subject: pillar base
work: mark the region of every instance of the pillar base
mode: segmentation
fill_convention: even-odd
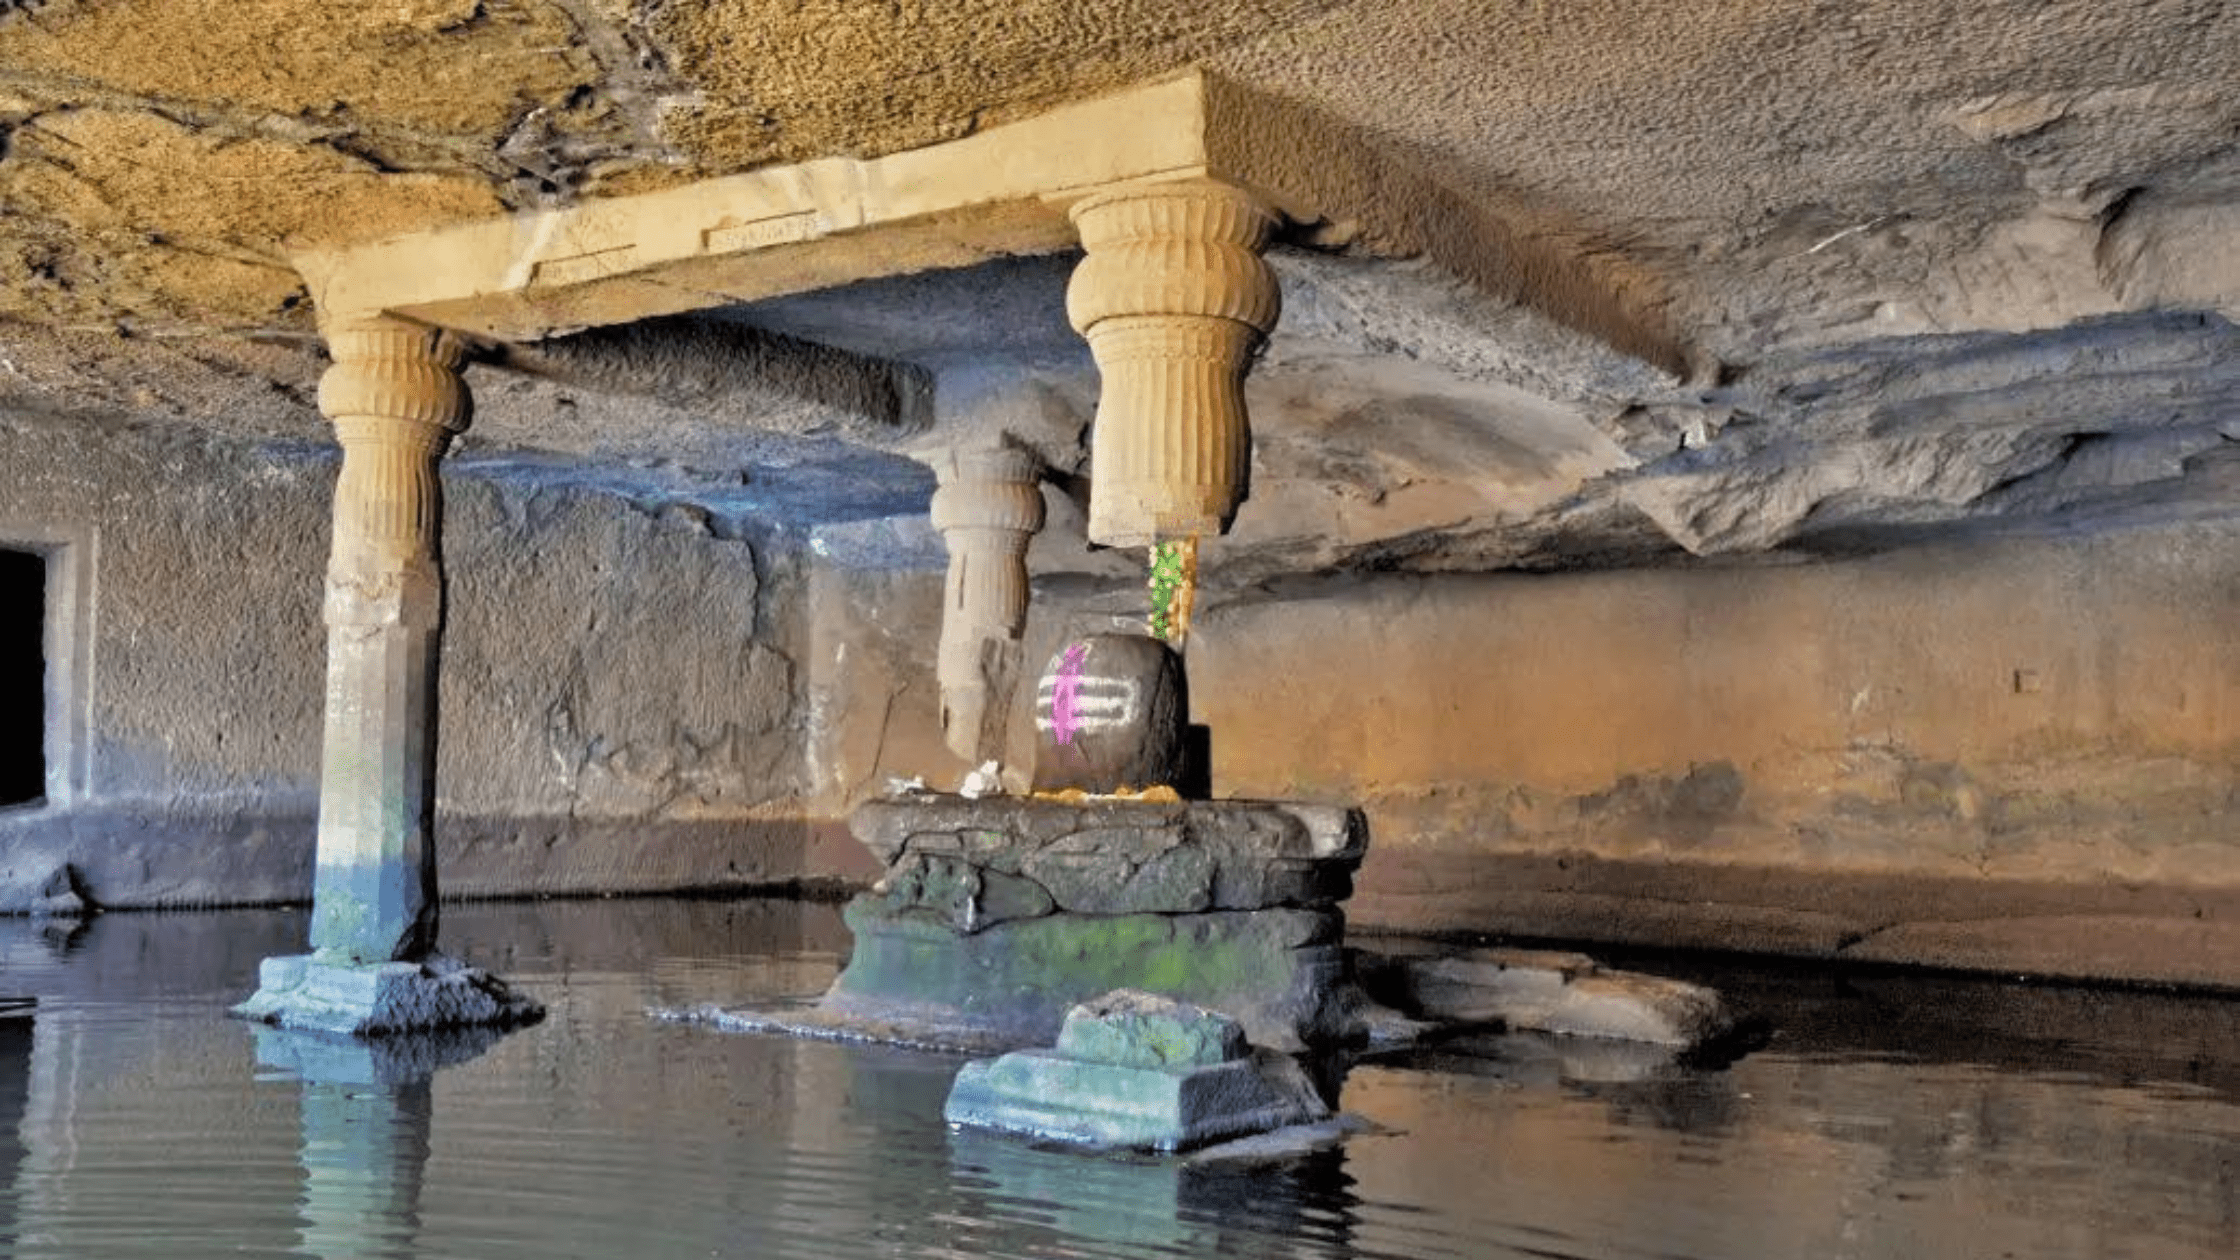
[[[232,1009],[235,1015],[284,1027],[365,1037],[448,1028],[477,1026],[506,1027],[536,1022],[545,1015],[543,1006],[480,968],[440,955],[419,963],[353,964],[330,962],[313,955],[267,957],[260,966],[259,991]]]

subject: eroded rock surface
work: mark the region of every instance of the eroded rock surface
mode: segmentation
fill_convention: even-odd
[[[879,7],[597,0],[431,1],[310,11],[282,0],[56,0],[0,8],[1,401],[101,406],[221,429],[282,423],[317,371],[313,315],[291,251],[666,187],[785,161],[878,156],[955,139],[1194,66],[1403,155],[1502,226],[1509,268],[1576,281],[1564,309],[1537,312],[1478,293],[1424,241],[1343,221],[1293,224],[1274,254],[1287,310],[1254,383],[1255,485],[1212,584],[1318,569],[1576,568],[1888,539],[1872,531],[2023,519],[2085,507],[2127,520],[2160,504],[2221,502],[2217,409],[2232,405],[2240,275],[2231,250],[2240,18],[2228,6],[1873,0],[1835,17],[1813,3],[1544,6],[1296,0],[1215,11],[1170,0],[1085,8],[1055,2]],[[1060,312],[1063,271],[1003,258],[965,282],[867,289],[814,309],[779,300],[723,317],[921,367],[961,394],[965,375],[1030,366],[1072,397],[1095,392]],[[751,463],[613,381],[525,399],[548,425],[496,426],[483,437],[511,457],[679,467],[710,496]],[[567,415],[589,397],[657,420],[619,442],[582,441]],[[1621,307],[1658,349],[1617,350],[1567,330]],[[783,429],[857,421],[751,392]],[[1297,134],[1263,126],[1237,139],[1277,157],[1317,152]],[[829,444],[806,461],[836,468],[854,456]],[[1050,463],[1078,468],[1077,441]]]
[[[1031,917],[1001,910],[1036,906],[1083,914],[1182,913],[1279,907],[1328,908],[1350,896],[1352,874],[1367,852],[1367,827],[1360,812],[1337,807],[1255,802],[1144,803],[1092,802],[1079,805],[1019,798],[971,800],[925,794],[871,801],[858,808],[850,825],[857,836],[887,867],[890,875],[874,893],[894,915],[927,910],[986,926],[1003,918]],[[962,893],[971,878],[980,879],[977,893]]]
[[[1512,1030],[1641,1043],[1682,1049],[1700,1046],[1732,1031],[1735,1022],[1717,991],[1698,985],[1646,974],[1605,968],[1587,955],[1543,950],[1481,949],[1450,957],[1362,958],[1358,964],[1365,986],[1375,998],[1415,1017],[1443,1023],[1493,1025]]]

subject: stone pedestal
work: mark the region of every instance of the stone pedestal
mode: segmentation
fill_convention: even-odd
[[[1367,846],[1366,822],[1359,810],[1279,803],[1240,802],[1068,804],[1032,799],[915,795],[865,803],[851,820],[856,836],[886,865],[885,877],[845,910],[856,949],[817,1014],[828,1028],[890,1039],[972,1047],[1050,1044],[1069,1007],[1116,989],[1140,989],[1234,1016],[1257,1045],[1289,1051],[1358,1037],[1363,1002],[1349,975],[1340,907]]]
[[[949,1123],[1092,1146],[1173,1151],[1328,1118],[1330,1110],[1294,1059],[1252,1051],[1238,1022],[1219,1013],[1141,992],[1120,991],[1069,1010],[1054,1049],[1030,1049],[964,1065],[943,1109]]]
[[[544,1008],[486,972],[454,959],[432,956],[420,961],[358,964],[332,962],[318,955],[268,957],[261,963],[258,992],[234,1008],[236,1014],[287,1028],[364,1037],[478,1026],[507,1027],[541,1020]]]

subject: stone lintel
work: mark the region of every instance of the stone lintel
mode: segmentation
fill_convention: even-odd
[[[519,340],[827,288],[882,276],[969,265],[993,256],[1058,252],[1077,242],[1066,214],[1076,201],[1133,184],[1206,178],[1240,186],[1296,223],[1321,226],[1318,241],[1377,257],[1426,259],[1504,305],[1518,305],[1673,375],[1686,371],[1688,355],[1661,315],[1668,297],[1648,273],[1563,252],[1341,123],[1194,71],[935,146],[871,159],[826,158],[565,208],[455,224],[369,244],[300,252],[294,259],[321,311],[354,316],[390,313],[485,338]]]

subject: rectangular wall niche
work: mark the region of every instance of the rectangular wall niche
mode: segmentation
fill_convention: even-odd
[[[49,600],[46,557],[34,552],[0,549],[0,807],[39,802],[46,797],[47,763],[47,665],[45,647]]]

